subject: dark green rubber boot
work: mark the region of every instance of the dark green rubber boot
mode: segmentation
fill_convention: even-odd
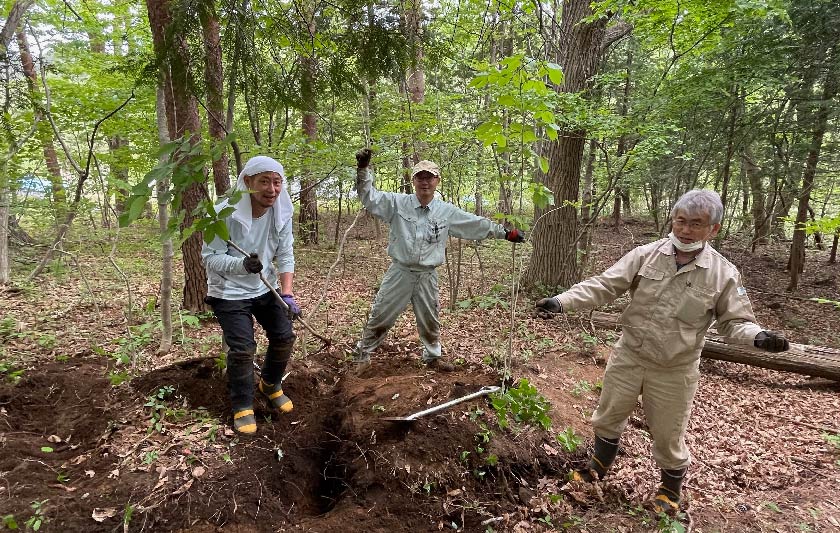
[[[597,479],[603,479],[614,461],[619,448],[619,438],[609,439],[596,435],[594,443],[594,451],[589,463],[588,468],[573,471],[570,478],[574,481],[580,481],[591,482]]]

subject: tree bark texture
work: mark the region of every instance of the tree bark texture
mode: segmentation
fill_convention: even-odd
[[[171,140],[181,138],[189,131],[192,143],[198,142],[201,127],[199,119],[197,102],[190,91],[189,74],[189,53],[187,44],[183,36],[170,31],[171,17],[168,0],[146,0],[155,52],[164,71],[164,80],[168,71],[170,95],[164,86],[164,94],[172,100],[166,102],[167,110],[167,126]],[[201,311],[205,309],[204,298],[207,292],[207,282],[201,256],[201,250],[203,241],[201,232],[194,232],[181,246],[184,271],[183,308],[193,311]],[[192,212],[207,195],[206,183],[194,183],[183,191],[181,206],[185,213],[181,226],[182,230],[192,225],[195,219]]]
[[[26,12],[33,4],[35,0],[18,0],[13,3],[8,16],[0,32],[0,59],[5,59],[8,47],[12,39],[21,23]]]
[[[61,223],[65,216],[67,209],[67,200],[61,170],[53,141],[53,134],[47,121],[42,119],[43,112],[39,102],[40,98],[40,92],[38,82],[38,77],[33,57],[31,54],[25,32],[21,29],[16,33],[20,54],[22,67],[26,77],[37,120],[39,124],[37,135],[41,144],[47,169],[47,176],[51,185],[51,194],[56,222]]]
[[[816,174],[824,136],[827,128],[830,111],[830,104],[838,91],[838,80],[837,71],[832,63],[827,74],[823,89],[823,94],[816,113],[816,121],[802,177],[802,185],[792,243],[789,262],[791,279],[787,291],[793,291],[797,289],[800,276],[804,268],[805,256],[805,243],[806,235],[804,225],[807,220],[810,196]]]
[[[744,364],[757,367],[783,371],[840,381],[840,350],[819,346],[791,344],[791,349],[785,352],[773,353],[749,346],[725,344],[713,332],[706,335],[706,343],[700,357]],[[597,326],[608,328],[619,328],[619,314],[592,312],[592,323]]]
[[[205,73],[208,130],[212,139],[216,142],[222,142],[226,136],[224,104],[223,72],[222,53],[220,42],[220,27],[217,13],[214,8],[214,2],[209,2],[211,11],[202,17],[202,26],[205,56]],[[228,151],[224,150],[219,158],[213,162],[212,168],[216,195],[221,197],[230,187],[229,164]]]
[[[556,287],[570,287],[579,280],[577,203],[579,198],[581,164],[586,141],[586,131],[579,130],[561,132],[557,140],[548,143],[546,150],[550,167],[547,175],[538,172],[537,179],[545,183],[554,193],[556,207],[551,210],[537,209],[535,213],[538,220],[534,229],[534,249],[530,265],[524,277],[525,284],[531,285],[540,284]],[[590,22],[583,21],[592,15],[589,0],[564,0],[559,39],[557,61],[562,68],[565,76],[563,84],[555,89],[561,92],[577,93],[589,88],[598,65],[601,45],[605,33],[606,21],[603,17]]]
[[[766,196],[761,170],[754,162],[751,149],[748,145],[741,153],[741,164],[746,176],[749,186],[750,194],[752,201],[752,207],[751,211],[753,226],[753,244],[765,244],[770,233],[769,217],[765,206]]]
[[[414,106],[425,103],[425,74],[423,66],[424,52],[422,38],[422,0],[407,0],[404,4],[403,18],[406,36],[410,49],[410,63],[406,78],[406,88],[409,99],[409,119],[414,120]],[[412,159],[415,164],[420,160],[426,158],[427,144],[424,139],[417,139],[412,128]]]
[[[316,84],[317,78],[317,59],[314,48],[300,57],[301,67],[302,132],[308,143],[314,144],[318,137]],[[312,159],[303,169],[301,181],[300,206],[299,218],[301,239],[304,244],[318,244],[318,222],[317,181],[312,172]],[[317,29],[314,10],[311,6],[305,22],[308,33],[307,43],[314,41]],[[312,151],[308,151],[307,157],[311,157]]]
[[[2,177],[3,181],[0,185],[0,285],[4,285],[10,283],[9,242],[9,238],[10,234],[9,229],[10,207],[10,191],[6,177]]]

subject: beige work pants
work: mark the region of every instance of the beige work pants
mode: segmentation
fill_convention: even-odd
[[[598,407],[592,417],[592,424],[596,434],[605,438],[618,438],[625,428],[629,417],[636,408],[638,397],[641,393],[644,412],[653,442],[653,458],[661,469],[678,469],[688,466],[691,461],[691,455],[685,442],[685,436],[694,396],[698,387],[699,371],[697,363],[675,368],[646,368],[636,363],[632,355],[619,350],[612,353],[605,372],[602,391]]]

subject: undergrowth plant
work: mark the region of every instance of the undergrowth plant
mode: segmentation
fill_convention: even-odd
[[[571,453],[575,452],[583,442],[582,438],[578,435],[577,435],[573,427],[567,427],[564,432],[558,433],[555,437],[565,451]]]
[[[550,402],[544,397],[537,390],[527,379],[522,378],[516,387],[509,388],[504,392],[491,395],[491,404],[496,411],[498,423],[501,428],[509,427],[509,419],[513,419],[516,423],[535,424],[546,430],[550,429],[551,423],[548,413],[551,407]]]
[[[25,524],[28,530],[39,531],[42,525],[48,523],[49,520],[44,513],[43,506],[48,500],[46,499],[39,501],[32,501],[31,507],[34,513],[30,518],[28,518]]]
[[[175,390],[174,386],[168,385],[159,388],[156,392],[149,396],[147,401],[143,406],[151,409],[151,426],[148,431],[150,434],[152,431],[163,432],[163,421],[169,409],[164,401],[173,394]]]

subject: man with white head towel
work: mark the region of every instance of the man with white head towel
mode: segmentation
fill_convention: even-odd
[[[229,347],[227,358],[228,387],[233,413],[233,427],[239,434],[254,435],[257,429],[253,408],[254,386],[253,362],[257,347],[254,336],[254,318],[262,326],[269,341],[263,364],[258,389],[279,412],[290,412],[294,406],[281,387],[282,378],[293,350],[295,338],[291,320],[302,313],[293,295],[294,262],[292,222],[293,206],[287,190],[283,165],[268,156],[255,156],[248,161],[239,175],[235,189],[244,192],[235,204],[225,201],[216,206],[218,212],[232,204],[235,210],[225,221],[232,242],[250,254],[245,256],[219,237],[204,246],[202,252],[208,279],[208,295],[205,300],[212,308],[222,329],[225,342]],[[281,305],[260,278],[259,273],[280,294],[287,307]]]

